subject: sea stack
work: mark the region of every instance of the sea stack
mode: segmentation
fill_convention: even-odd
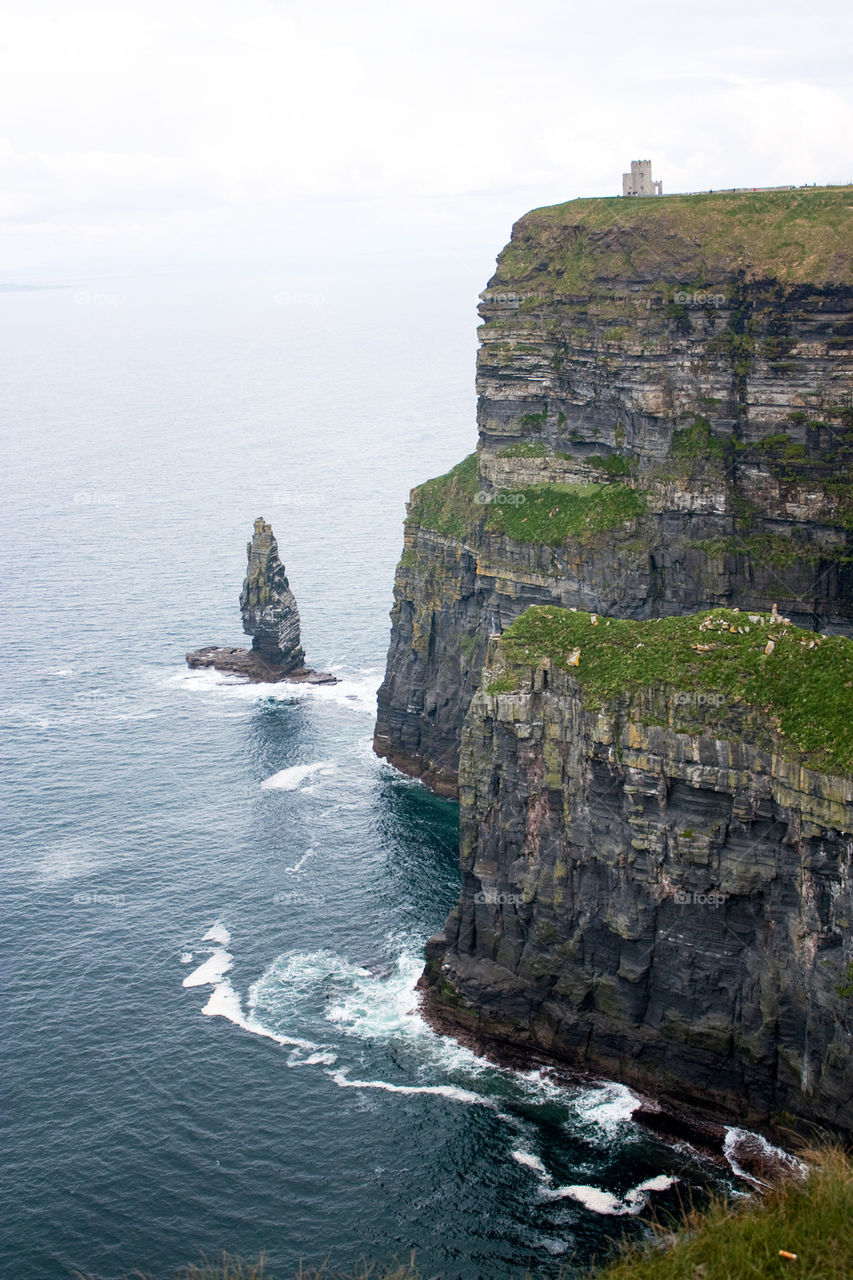
[[[300,641],[300,619],[297,604],[279,557],[277,543],[270,524],[260,517],[255,520],[252,540],[247,545],[248,566],[240,597],[243,630],[252,637],[252,649],[266,662],[280,667],[284,673],[304,667],[304,654]]]
[[[259,516],[255,521],[253,536],[247,545],[247,570],[240,596],[243,630],[252,637],[252,650],[210,646],[188,653],[185,657],[190,668],[208,667],[243,676],[251,681],[272,683],[286,680],[319,684],[336,683],[336,678],[329,673],[317,672],[306,667],[300,634],[300,619],[297,604],[278,553],[278,546],[270,524]]]

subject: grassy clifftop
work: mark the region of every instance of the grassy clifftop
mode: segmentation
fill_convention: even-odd
[[[700,288],[742,278],[756,280],[776,279],[786,284],[853,285],[853,186],[772,191],[711,193],[640,199],[619,197],[583,199],[530,211],[514,225],[511,242],[498,257],[498,270],[489,288],[524,286],[550,293],[586,293],[595,282],[626,280]]]
[[[853,770],[853,745],[848,732],[853,719],[853,641],[841,636],[824,637],[763,614],[718,609],[693,615],[646,621],[619,620],[547,606],[529,608],[502,636],[507,662],[529,667],[543,656],[572,672],[584,689],[591,706],[600,705],[624,692],[661,685],[688,694],[706,693],[759,711],[767,721],[769,740],[781,755],[804,758],[811,766],[846,773]],[[513,677],[509,672],[489,689],[508,689]],[[694,700],[689,696],[684,704],[688,709]]]

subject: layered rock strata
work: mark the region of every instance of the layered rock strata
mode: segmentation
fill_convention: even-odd
[[[187,654],[185,659],[191,668],[210,667],[243,676],[251,681],[273,683],[284,680],[314,683],[336,683],[335,677],[306,668],[300,636],[300,621],[297,604],[278,553],[278,546],[270,524],[260,517],[255,520],[253,536],[247,547],[247,571],[240,597],[243,630],[252,637],[252,650],[209,646]]]
[[[853,756],[843,724],[853,721],[853,641],[800,631],[778,616],[726,612],[658,622],[617,623],[586,614],[534,608],[489,647],[488,664],[465,721],[459,779],[462,895],[442,934],[429,942],[425,1007],[437,1026],[481,1040],[526,1047],[722,1117],[763,1124],[803,1119],[853,1132]]]
[[[507,628],[529,605],[550,603],[640,620],[723,605],[768,610],[774,602],[798,624],[853,635],[853,192],[839,189],[665,198],[655,201],[585,200],[532,212],[519,221],[480,302],[478,452],[448,475],[413,490],[395,584],[389,659],[379,698],[375,743],[377,752],[443,794],[455,795],[462,721],[479,681],[489,635]]]

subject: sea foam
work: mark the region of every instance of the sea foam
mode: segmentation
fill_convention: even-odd
[[[614,1216],[637,1215],[647,1203],[649,1191],[666,1191],[680,1180],[675,1176],[658,1175],[639,1184],[621,1197],[598,1187],[582,1184],[575,1184],[556,1188],[552,1190],[543,1190],[542,1195],[549,1199],[572,1198],[589,1210],[602,1215]]]
[[[337,767],[335,761],[321,761],[308,765],[293,766],[279,771],[259,784],[263,790],[272,790],[295,791],[314,774],[328,774],[334,772]]]
[[[231,939],[230,933],[226,927],[220,922],[216,922],[202,937],[203,942],[209,941],[223,947],[227,947]]]
[[[346,1068],[326,1072],[340,1088],[374,1089],[387,1092],[411,1095],[423,1094],[439,1096],[452,1100],[473,1105],[481,1105],[497,1111],[497,1105],[492,1099],[455,1085],[400,1085],[380,1080],[369,1081],[363,1080],[349,1080]]]
[[[184,979],[182,985],[187,988],[191,987],[218,984],[232,967],[233,960],[230,954],[222,947],[216,947],[206,960]]]

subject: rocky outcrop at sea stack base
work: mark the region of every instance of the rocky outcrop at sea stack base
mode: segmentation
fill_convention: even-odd
[[[245,677],[251,681],[272,683],[284,680],[313,683],[336,683],[336,678],[329,674],[311,670],[305,666],[300,634],[300,619],[297,604],[278,553],[278,546],[270,524],[260,517],[255,520],[252,540],[247,545],[248,566],[240,597],[243,630],[252,637],[252,650],[210,646],[188,653],[185,657],[190,668],[210,667]]]

